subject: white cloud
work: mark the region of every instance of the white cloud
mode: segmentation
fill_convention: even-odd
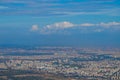
[[[71,29],[72,32],[73,29],[78,31],[79,29],[79,32],[88,32],[86,33],[91,32],[101,32],[106,30],[109,31],[114,30],[112,31],[120,30],[120,22],[111,22],[105,23],[101,22],[96,24],[90,23],[75,24],[74,24],[70,22],[65,21],[61,22],[58,22],[53,24],[47,25],[43,27],[42,26],[39,30],[38,25],[33,25],[31,29],[31,31],[40,31],[41,34],[47,34],[60,33],[60,34],[64,32],[65,33],[69,33]]]
[[[89,26],[93,27],[91,26],[95,27],[99,26],[100,27],[105,27],[103,28],[107,27],[105,28],[111,27],[120,26],[120,22],[110,22],[106,23],[102,22],[97,24],[89,23],[84,23],[79,25],[79,26],[84,27],[91,27]]]
[[[95,26],[95,24],[87,23],[82,23],[84,24],[80,24],[80,26],[84,26],[87,27],[91,26]]]
[[[39,30],[38,25],[33,25],[32,24],[31,31],[38,31]]]
[[[49,25],[48,25],[44,28],[51,29],[61,29],[70,28],[74,26],[75,26],[75,25],[69,22],[65,21],[64,22],[60,22]]]
[[[97,24],[97,25],[105,27],[118,26],[120,26],[120,22],[113,22],[105,23],[101,22],[103,23]]]
[[[40,29],[40,33],[45,34],[57,33],[61,33],[61,31],[63,31],[65,29],[71,28],[77,25],[74,24],[66,21],[63,22],[58,22],[53,24],[47,25]],[[66,31],[65,33],[67,33]]]

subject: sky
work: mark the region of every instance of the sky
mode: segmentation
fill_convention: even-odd
[[[120,0],[0,0],[0,45],[21,45],[21,46],[25,45],[32,46],[69,46],[90,47],[120,47]]]

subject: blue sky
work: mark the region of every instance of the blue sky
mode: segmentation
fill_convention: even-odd
[[[25,45],[56,46],[71,46],[90,47],[94,47],[98,46],[102,47],[120,47],[120,0],[0,0],[0,45],[13,45]]]

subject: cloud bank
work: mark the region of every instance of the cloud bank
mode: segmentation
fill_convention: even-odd
[[[57,22],[53,24],[51,24],[44,26],[39,29],[38,26],[39,25],[34,25],[31,27],[31,31],[38,31],[42,34],[49,34],[64,33],[64,32],[69,33],[67,32],[71,33],[73,29],[74,31],[77,30],[78,31],[79,29],[79,32],[86,33],[87,31],[87,33],[91,32],[95,32],[110,31],[117,31],[115,30],[119,31],[120,29],[120,22],[111,22],[105,23],[103,22],[95,24],[91,23],[88,23],[76,24],[66,21],[62,21],[64,22]]]

